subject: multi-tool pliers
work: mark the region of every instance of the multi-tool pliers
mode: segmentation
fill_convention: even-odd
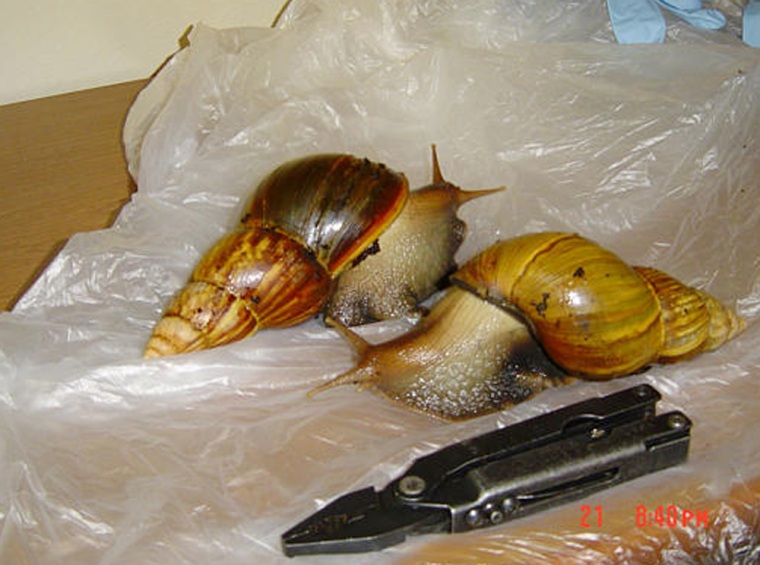
[[[501,523],[563,503],[579,499],[592,493],[683,462],[688,455],[691,421],[679,410],[656,416],[655,404],[662,396],[650,385],[640,385],[607,396],[586,400],[525,421],[448,446],[414,461],[408,469],[379,492],[371,487],[344,494],[282,535],[283,552],[290,556],[320,553],[351,553],[377,550],[402,542],[408,535],[463,532]]]

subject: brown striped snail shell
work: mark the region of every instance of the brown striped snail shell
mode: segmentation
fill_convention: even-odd
[[[285,163],[268,175],[257,188],[237,230],[221,238],[200,260],[184,289],[173,298],[157,324],[144,353],[148,358],[216,347],[251,335],[260,329],[293,326],[320,313],[336,287],[344,290],[351,287],[351,280],[336,284],[342,274],[369,259],[373,276],[384,278],[383,270],[392,270],[399,281],[423,281],[403,296],[388,285],[385,293],[372,297],[373,315],[402,315],[417,307],[407,302],[409,295],[424,301],[434,290],[425,277],[439,279],[449,270],[465,229],[455,213],[460,203],[491,191],[466,193],[442,181],[433,150],[436,176],[441,182],[414,195],[411,212],[400,216],[410,198],[406,177],[380,164],[345,154],[314,155]],[[407,260],[405,268],[416,268],[419,273],[399,275],[394,257],[403,255]],[[413,246],[404,236],[415,232],[431,239],[428,245]],[[390,226],[399,235],[384,241],[377,240]],[[407,227],[411,223],[426,227],[427,231]],[[343,301],[334,301],[347,311]]]
[[[375,321],[404,317],[418,317],[422,314],[419,304],[443,287],[448,277],[457,267],[453,257],[465,238],[466,224],[456,215],[460,206],[476,198],[499,191],[504,188],[466,191],[443,179],[434,144],[432,148],[433,180],[431,184],[411,192],[405,207],[399,216],[378,239],[375,253],[369,254],[351,269],[347,269],[337,280],[335,289],[326,307],[326,316],[342,325],[353,326]]]
[[[350,338],[360,355],[356,367],[315,389],[320,390],[341,384],[355,383],[370,387],[396,401],[445,419],[475,417],[524,399],[549,386],[565,382],[563,375],[595,379],[608,379],[634,373],[651,364],[680,361],[721,345],[742,331],[745,321],[712,297],[652,268],[629,267],[615,254],[576,234],[550,232],[529,234],[495,244],[469,261],[451,277],[453,285],[412,332],[378,345],[368,345],[355,336]]]
[[[273,171],[259,185],[237,230],[221,238],[202,258],[194,270],[187,285],[170,302],[147,344],[144,357],[155,357],[215,347],[251,335],[261,328],[285,327],[300,323],[320,312],[329,296],[334,278],[366,250],[400,213],[408,197],[408,182],[404,176],[380,164],[344,154],[323,154],[289,161]]]

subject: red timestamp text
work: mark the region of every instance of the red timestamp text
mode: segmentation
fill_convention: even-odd
[[[641,528],[651,526],[674,528],[679,527],[703,527],[708,525],[709,517],[708,510],[700,510],[684,509],[676,505],[661,505],[651,508],[644,505],[637,505],[635,511],[635,525]],[[580,526],[584,528],[599,528],[603,527],[604,510],[602,505],[593,506],[587,505],[582,505]]]
[[[654,525],[673,528],[677,527],[702,526],[708,526],[708,510],[699,510],[683,509],[676,505],[660,505],[651,510],[645,505],[638,505],[636,508],[636,527],[644,527]]]

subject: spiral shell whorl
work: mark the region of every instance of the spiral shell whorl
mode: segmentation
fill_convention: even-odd
[[[205,349],[240,339],[255,332],[258,326],[256,318],[244,301],[215,285],[201,282],[191,282],[183,288],[179,294],[175,295],[166,309],[163,316],[155,326],[144,353],[144,358],[152,358]]]
[[[204,255],[192,273],[189,283],[172,301],[156,327],[146,349],[145,357],[153,357],[210,348],[239,340],[267,327],[285,327],[302,322],[317,314],[326,301],[331,283],[329,274],[300,243],[277,231],[260,228],[236,232],[226,235]]]
[[[660,303],[662,320],[664,328],[664,339],[659,351],[657,361],[661,363],[670,363],[685,360],[703,351],[715,349],[739,333],[744,329],[745,323],[738,315],[707,293],[684,284],[670,276],[654,268],[636,266],[632,268],[652,287]]]
[[[260,328],[273,327],[285,327],[303,322],[319,312],[329,294],[331,279],[325,268],[321,266],[310,252],[290,236],[271,229],[260,228],[232,233],[226,236],[203,257],[194,270],[191,280],[205,282],[224,288],[231,294],[247,302],[255,313]]]

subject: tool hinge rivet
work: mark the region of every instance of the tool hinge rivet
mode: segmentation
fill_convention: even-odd
[[[673,429],[679,429],[684,428],[687,424],[685,417],[680,414],[673,414],[667,418],[667,422],[668,426]]]
[[[515,498],[511,497],[506,497],[503,501],[501,505],[501,509],[504,514],[508,515],[513,513],[517,510],[519,506],[518,502]]]
[[[466,519],[467,523],[470,527],[475,528],[482,526],[484,523],[484,519],[483,515],[479,509],[475,508],[470,510],[466,515]]]
[[[492,524],[497,524],[503,521],[505,517],[504,513],[497,505],[493,504],[487,504],[484,508],[485,513]]]
[[[426,490],[426,483],[423,478],[415,475],[408,475],[399,480],[398,489],[403,496],[412,497],[420,496]]]
[[[640,385],[634,389],[634,393],[639,397],[642,398],[646,398],[650,396],[651,396],[651,390],[648,386],[644,385]]]

